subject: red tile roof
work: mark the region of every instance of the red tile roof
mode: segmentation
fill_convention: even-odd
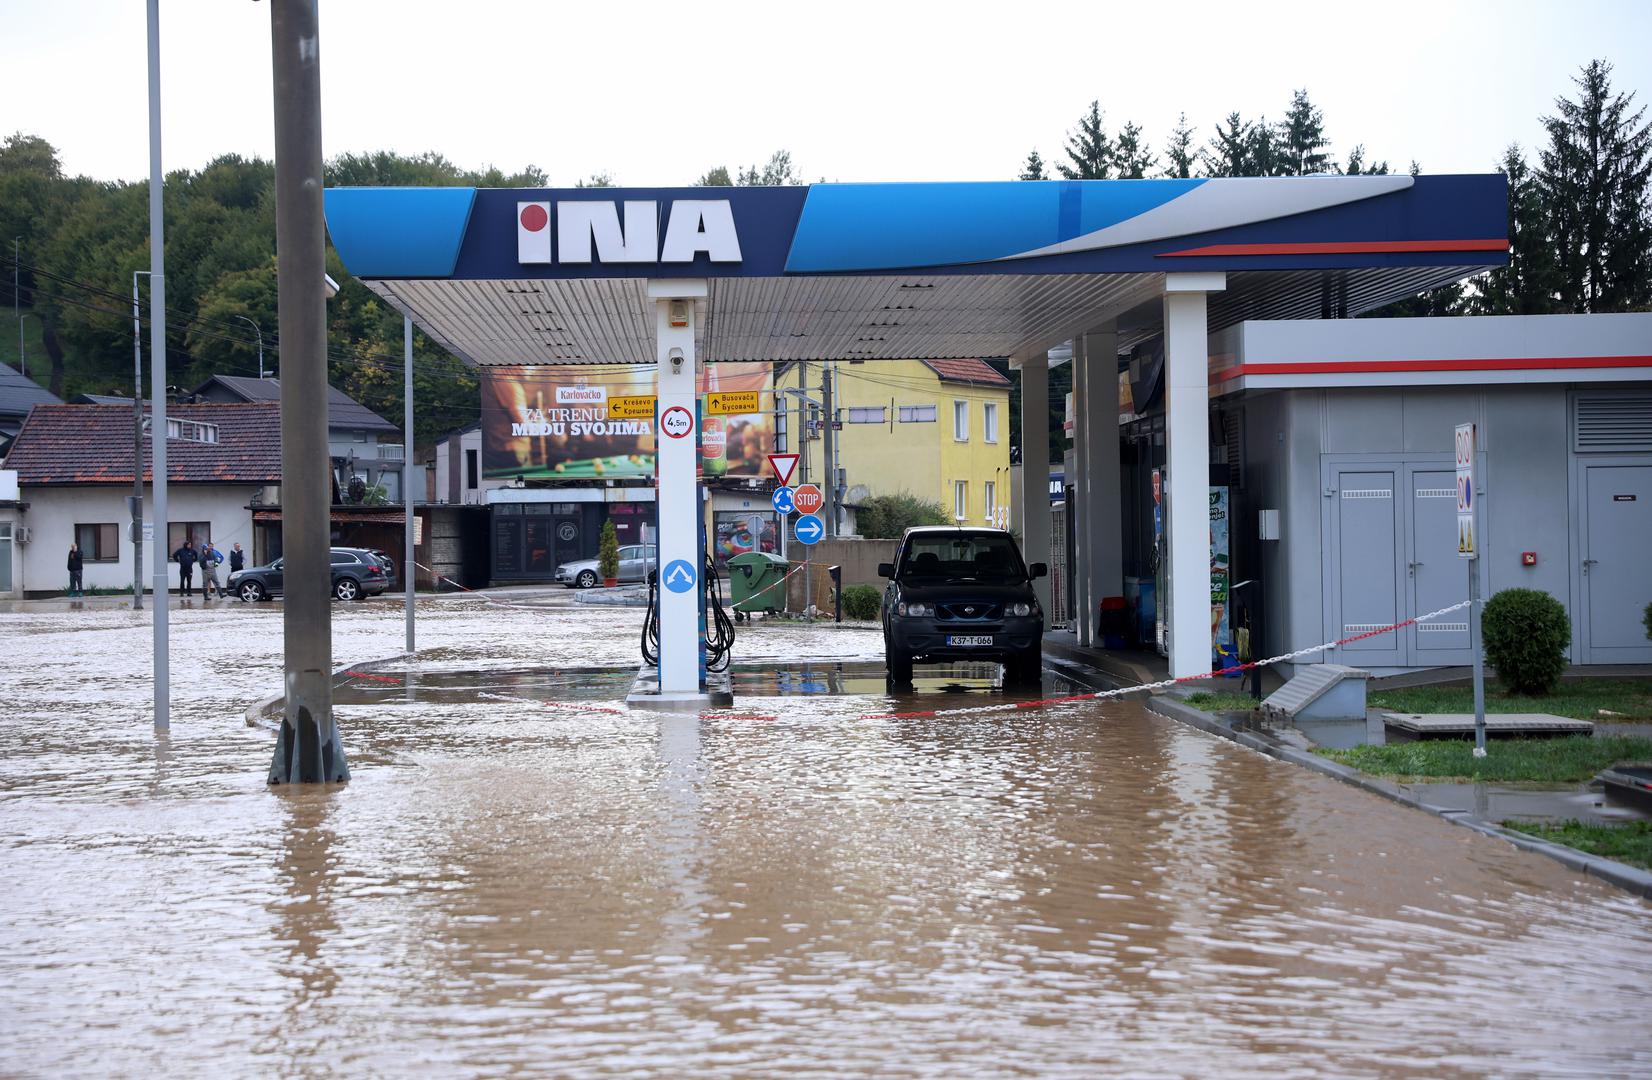
[[[20,485],[132,484],[133,417],[131,408],[116,405],[64,404],[35,406],[23,424],[5,460],[5,468],[17,470]],[[280,405],[276,403],[169,404],[166,417],[218,425],[218,443],[204,443],[172,438],[167,443],[168,483],[230,483],[273,484],[281,481]],[[144,442],[144,478],[152,479],[150,444],[147,435]]]
[[[1010,386],[1010,381],[981,359],[953,359],[951,360],[927,360],[923,361],[941,380],[991,386]]]

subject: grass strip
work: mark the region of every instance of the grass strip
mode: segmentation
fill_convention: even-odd
[[[1565,845],[1588,854],[1612,859],[1652,871],[1652,821],[1635,821],[1612,825],[1585,824],[1576,820],[1543,823],[1508,821],[1503,823],[1506,828]]]
[[[1513,781],[1572,783],[1587,781],[1603,769],[1621,762],[1652,759],[1652,739],[1636,736],[1576,736],[1542,739],[1489,739],[1486,758],[1474,759],[1472,740],[1445,739],[1395,743],[1382,746],[1362,746],[1343,750],[1317,749],[1322,756],[1370,774],[1406,780],[1447,781]]]
[[[1201,691],[1190,695],[1185,699],[1186,703],[1197,709],[1209,712],[1244,711],[1249,712],[1258,707],[1260,702],[1249,695],[1229,692],[1215,692]]]
[[[1540,697],[1507,693],[1494,681],[1487,681],[1486,704],[1487,713],[1535,712],[1600,722],[1652,721],[1652,680],[1604,679],[1589,678],[1563,682],[1553,694]],[[1469,713],[1473,711],[1471,686],[1453,684],[1370,691],[1369,704],[1375,708],[1404,713]],[[1603,709],[1620,716],[1603,716]]]

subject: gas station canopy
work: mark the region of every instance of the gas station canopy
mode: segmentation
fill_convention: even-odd
[[[704,280],[694,322],[699,362],[1017,357],[1036,354],[1105,319],[1118,319],[1121,347],[1159,331],[1166,273],[1224,272],[1226,287],[1210,295],[1209,331],[1244,320],[1352,315],[1507,262],[1505,177],[1462,175],[817,185],[779,188],[520,189],[341,188],[326,192],[328,229],[346,267],[444,346],[474,365],[650,363],[657,354],[649,281]]]

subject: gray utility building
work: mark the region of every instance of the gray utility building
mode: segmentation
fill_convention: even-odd
[[[382,486],[386,494],[386,503],[401,504],[403,450],[401,429],[334,387],[328,386],[328,435],[329,451],[342,493],[353,476],[360,476],[368,487]],[[198,401],[243,402],[280,401],[280,379],[218,375],[213,377],[193,392]],[[413,492],[414,502],[424,499],[424,491]],[[395,441],[381,441],[381,437],[391,437]]]
[[[1228,489],[1232,584],[1260,580],[1227,600],[1234,626],[1248,614],[1260,630],[1259,655],[1278,654],[1375,630],[1467,599],[1469,562],[1458,557],[1453,435],[1457,424],[1477,424],[1479,521],[1485,595],[1516,586],[1544,590],[1563,602],[1572,620],[1571,662],[1587,665],[1652,662],[1643,613],[1652,599],[1652,314],[1245,321],[1209,336],[1212,490]],[[1163,406],[1151,343],[1124,360],[1120,409],[1120,492],[1122,575],[1126,583],[1152,580],[1156,563],[1150,472],[1163,467]],[[1351,664],[1377,673],[1471,663],[1467,612],[1458,612],[1305,659]]]

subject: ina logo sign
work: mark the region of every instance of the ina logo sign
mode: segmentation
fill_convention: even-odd
[[[743,259],[729,200],[677,200],[671,203],[661,241],[658,202],[650,200],[617,202],[607,201],[572,200],[568,201],[526,201],[517,203],[518,261],[523,264],[548,264],[691,263],[701,252],[716,263],[738,263]]]

